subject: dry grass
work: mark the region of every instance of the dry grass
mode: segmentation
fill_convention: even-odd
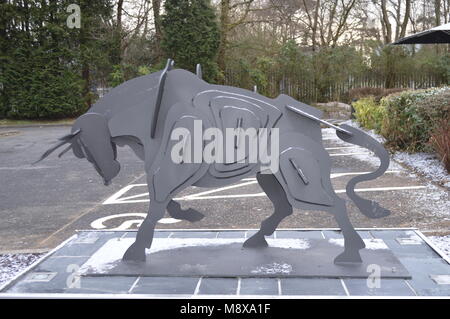
[[[49,120],[20,120],[4,119],[0,119],[0,127],[5,126],[18,126],[39,125],[72,125],[75,119],[71,119]]]

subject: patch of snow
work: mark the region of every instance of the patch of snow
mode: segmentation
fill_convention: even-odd
[[[437,158],[435,154],[422,152],[416,153],[397,152],[391,157],[396,161],[406,165],[416,172],[429,178],[433,181],[443,185],[448,188],[450,188],[450,177],[441,161]],[[358,122],[351,120],[349,120],[342,123],[364,130],[369,135],[381,143],[385,142],[385,138],[379,135],[373,130],[368,130],[359,126]],[[330,137],[332,133],[328,133]]]
[[[446,235],[448,236],[429,236],[427,237],[436,247],[450,258],[450,235]]]
[[[382,136],[376,133],[375,134],[375,130],[369,130],[360,126],[359,123],[353,120],[348,120],[344,122],[342,122],[342,124],[346,124],[353,127],[357,128],[364,131],[365,133],[369,135],[376,140],[381,143],[383,143],[385,142],[385,138]]]
[[[28,254],[6,254],[0,255],[0,286],[12,279],[21,272],[35,262],[41,258],[43,254],[35,254],[32,253]]]
[[[304,239],[273,239],[270,238],[266,239],[270,247],[273,247],[287,249],[300,249],[302,250],[310,248],[310,244],[308,240]]]
[[[350,148],[346,149],[342,149],[337,152],[340,154],[349,154],[349,156],[353,157],[361,161],[368,163],[376,169],[380,164],[380,159],[372,152],[367,149],[357,146]],[[337,137],[335,129],[331,128],[323,128],[322,131],[322,137],[325,139],[331,140],[339,146],[346,146],[353,145],[342,140]],[[392,161],[390,161],[388,170],[400,171],[404,171],[403,167]],[[367,134],[371,136],[379,142],[381,143],[385,142],[383,138],[372,131],[368,131],[364,130]],[[355,122],[349,121],[344,122],[344,123],[357,128],[361,128]],[[338,153],[333,151],[329,153],[331,154]]]
[[[428,153],[414,153],[410,154],[405,152],[398,152],[393,155],[394,160],[402,163],[412,168],[414,171],[424,175],[432,180],[450,188],[450,174],[448,174],[441,161],[434,154]]]
[[[424,188],[419,191],[411,191],[410,194],[411,198],[413,198],[415,202],[420,203],[427,203],[421,207],[422,210],[426,210],[431,214],[435,216],[441,216],[445,218],[449,218],[450,214],[450,193],[447,191],[430,183],[428,183],[425,188]]]
[[[292,272],[292,266],[288,264],[284,263],[283,264],[275,263],[271,263],[273,264],[268,264],[261,266],[257,267],[256,269],[251,271],[251,273],[256,274],[288,274]]]
[[[364,242],[366,246],[366,249],[374,250],[385,249],[389,249],[382,239],[363,239]],[[344,239],[342,238],[333,238],[328,240],[331,244],[337,245],[341,247],[344,247]]]

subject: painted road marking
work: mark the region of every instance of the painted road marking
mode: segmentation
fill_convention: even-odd
[[[23,165],[25,166],[9,167],[0,167],[0,170],[30,170],[47,169],[51,169],[58,168],[58,166],[42,166],[44,165],[38,166],[31,166]]]
[[[258,193],[241,194],[221,195],[210,195],[227,190],[238,188],[258,183],[255,178],[251,178],[247,179],[243,179],[241,183],[228,186],[200,192],[176,198],[173,200],[184,201],[214,199],[262,197],[266,196],[264,192]],[[148,197],[148,192],[141,193],[129,196],[124,196],[127,192],[136,187],[146,187],[146,184],[130,184],[117,192],[103,202],[104,205],[138,203],[149,202],[149,199],[144,197]],[[369,192],[390,191],[413,190],[426,188],[426,186],[418,185],[413,186],[400,186],[361,188],[354,189],[357,192]],[[348,173],[337,173],[331,174],[331,178],[335,178],[343,176],[368,174],[370,172],[352,172]],[[345,193],[346,189],[341,189],[334,191],[337,193]],[[390,171],[385,172],[387,173],[393,173],[400,172],[397,170]]]
[[[368,172],[357,172],[339,173],[332,173],[330,176],[331,179],[344,176],[358,175],[362,175],[364,174],[373,173],[370,171],[366,171]],[[389,170],[385,172],[385,174],[392,173],[397,173],[401,171],[399,170]],[[245,178],[240,181],[248,181],[255,180],[257,179],[253,177],[251,178]]]
[[[256,178],[244,178],[239,183],[219,188],[199,192],[173,199],[179,201],[206,200],[215,199],[247,198],[258,197],[264,197],[267,195],[263,192],[246,194],[234,194],[226,195],[217,193],[228,190],[239,188],[257,183]],[[92,229],[115,230],[125,230],[138,228],[142,223],[147,214],[145,213],[124,213],[122,214],[116,214],[100,218],[91,223]],[[139,184],[131,184],[126,186],[104,201],[103,205],[116,204],[124,204],[149,202],[148,192],[141,193],[129,196],[125,196],[129,191],[138,187],[148,187],[144,182]],[[426,188],[426,186],[417,185],[415,186],[384,187],[361,188],[354,190],[357,192],[369,192],[390,191],[413,190]],[[119,226],[108,229],[105,225],[106,222],[122,218],[133,218],[122,222]],[[334,173],[329,177],[334,178],[345,176],[363,175],[371,172],[365,171],[363,172]],[[171,218],[162,218],[157,223],[168,224],[177,223],[182,220]],[[398,173],[401,170],[388,170],[386,174]],[[346,189],[341,189],[334,191],[337,193],[345,193]],[[137,219],[132,217],[137,217]]]
[[[357,152],[355,153],[341,153],[329,154],[330,157],[342,156],[355,155],[370,155],[374,153],[368,152]]]
[[[324,149],[327,150],[332,150],[349,149],[362,149],[366,150],[365,149],[358,146],[341,146],[337,147],[329,147]]]
[[[174,200],[183,201],[195,200],[216,199],[234,198],[257,197],[263,197],[267,195],[263,192],[260,193],[248,194],[219,195],[207,196],[201,196],[189,195],[184,197],[178,198],[174,198]],[[427,186],[406,186],[404,187],[389,187],[367,188],[360,188],[355,189],[355,192],[368,192],[389,191],[410,190],[423,189]],[[339,190],[335,190],[335,193],[339,194],[340,193],[345,193],[346,191],[344,188]]]
[[[115,231],[121,231],[140,227],[144,219],[147,215],[147,213],[123,213],[119,214],[115,214],[103,217],[95,220],[90,224],[91,228],[95,229],[99,229]],[[133,219],[127,220],[121,223],[118,227],[112,228],[107,228],[104,223],[116,219],[129,217],[140,217],[140,219]],[[164,224],[170,224],[182,221],[177,219],[171,218],[162,218],[157,222]]]

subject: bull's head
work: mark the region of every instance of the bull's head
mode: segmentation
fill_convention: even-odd
[[[58,155],[60,157],[71,149],[76,157],[81,158],[86,158],[94,167],[99,174],[104,180],[105,185],[110,184],[111,180],[117,175],[120,169],[120,164],[116,161],[117,153],[116,145],[111,141],[111,137],[107,121],[103,115],[96,113],[86,113],[77,119],[72,128],[71,133],[58,139],[60,142],[45,152],[36,163],[44,159],[57,149],[66,144],[70,144]]]

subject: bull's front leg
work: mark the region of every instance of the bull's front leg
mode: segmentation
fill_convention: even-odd
[[[128,248],[123,257],[123,261],[146,261],[146,256],[145,249],[150,248],[153,240],[154,232],[157,222],[164,216],[166,207],[168,202],[159,203],[161,202],[151,201],[149,207],[149,211],[146,217],[143,222],[139,228],[137,233],[135,242]]]
[[[153,161],[146,163],[147,183],[149,190],[150,205],[148,214],[141,225],[137,233],[136,240],[128,249],[123,256],[123,260],[146,261],[145,248],[150,248],[153,239],[154,231],[156,224],[164,215],[168,204],[176,194],[182,191],[183,189],[192,185],[205,174],[208,169],[208,165],[202,161],[198,162],[192,159],[189,155],[195,153],[194,144],[191,137],[194,133],[198,119],[201,131],[208,128],[207,120],[202,120],[203,114],[199,113],[188,104],[186,105],[176,103],[169,111],[163,133],[162,139],[158,150],[151,148],[151,144],[147,144],[146,153],[150,155],[151,153],[156,151],[157,155]],[[169,208],[172,214],[181,213],[181,209],[175,203]]]

